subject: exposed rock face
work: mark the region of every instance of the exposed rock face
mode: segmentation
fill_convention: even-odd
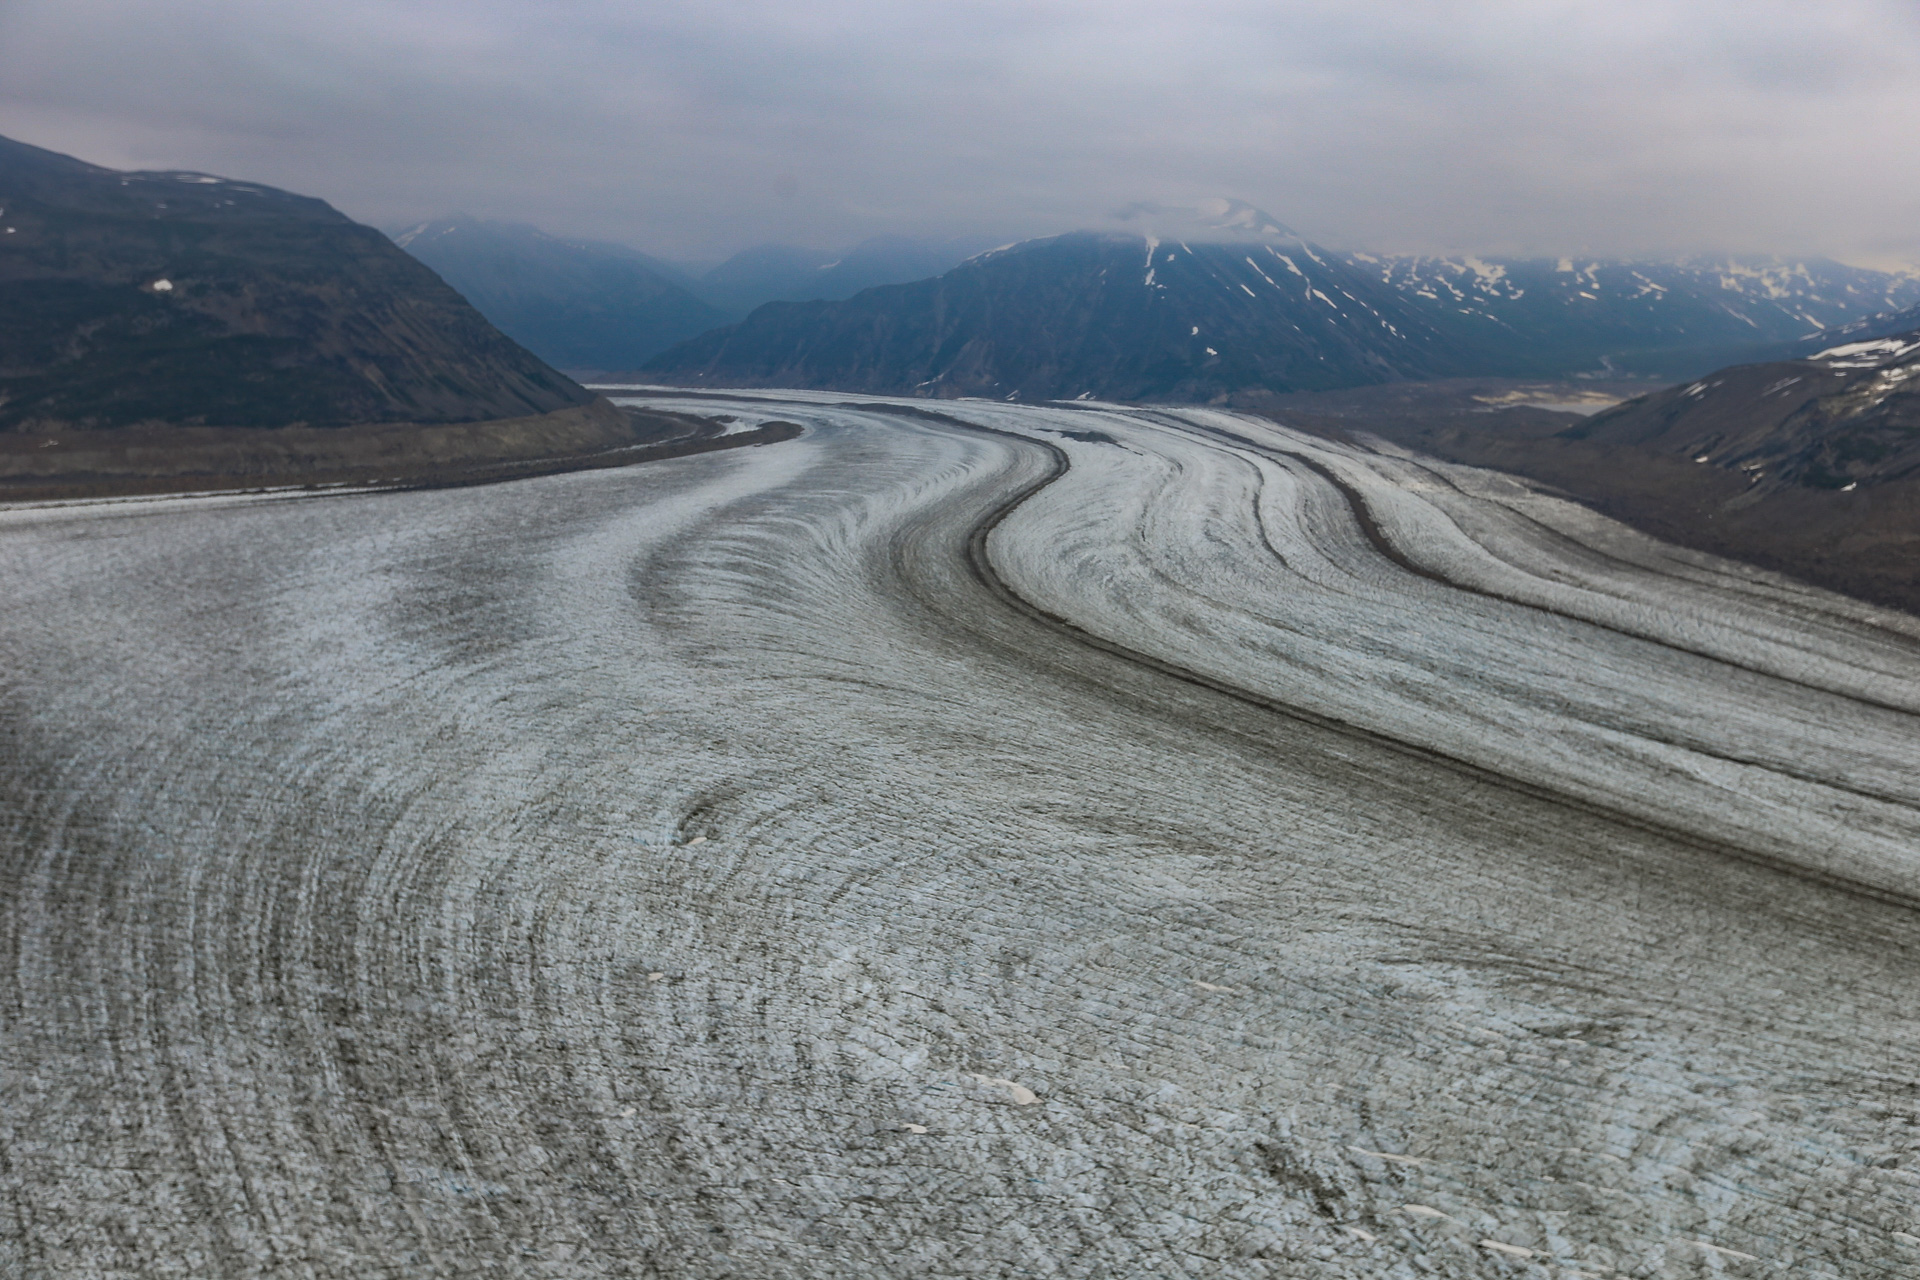
[[[377,422],[455,422],[519,417],[588,402],[591,395],[501,334],[447,285],[373,229],[355,223],[323,202],[254,184],[189,173],[122,173],[0,138],[0,430],[114,427],[141,423],[231,426],[326,425]]]
[[[536,354],[565,370],[630,370],[675,343],[736,318],[703,301],[640,254],[622,247],[567,240],[524,226],[458,216],[421,224],[397,235],[396,242],[454,286],[495,325]]]

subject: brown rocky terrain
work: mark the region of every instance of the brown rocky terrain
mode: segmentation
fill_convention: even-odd
[[[1568,411],[1576,398],[1633,391],[1631,384],[1519,384],[1486,380],[1371,388],[1323,396],[1263,397],[1245,403],[1299,427],[1345,434],[1368,433],[1442,458],[1516,473],[1553,486],[1601,512],[1680,545],[1733,557],[1873,602],[1920,613],[1920,400],[1912,389],[1920,372],[1920,344],[1910,337],[1843,345],[1815,358],[1725,368],[1695,382],[1639,395],[1584,418]]]
[[[789,439],[800,430],[791,424],[771,423],[729,432],[729,419],[615,406],[598,398],[585,406],[522,418],[458,424],[374,424],[334,428],[156,427],[37,436],[0,433],[0,501],[66,501],[133,495],[306,486],[441,487],[633,463]]]

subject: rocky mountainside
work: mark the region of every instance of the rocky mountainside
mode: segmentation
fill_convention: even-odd
[[[1386,258],[1350,253],[1345,260],[1389,283],[1440,327],[1464,328],[1463,338],[1479,335],[1487,355],[1482,366],[1465,372],[1476,375],[1553,376],[1585,372],[1686,377],[1739,360],[1807,353],[1793,345],[1809,335],[1883,311],[1920,304],[1920,277],[1861,269],[1826,260],[1722,259],[1674,262],[1574,259]]]
[[[842,300],[868,288],[920,280],[939,275],[993,244],[992,240],[927,241],[897,236],[872,237],[841,253],[825,253],[782,245],[763,245],[740,252],[693,281],[690,288],[717,307],[733,312],[736,319],[768,301]]]
[[[1731,367],[1685,385],[1629,401],[1563,433],[1570,439],[1655,451],[1738,474],[1759,495],[1794,486],[1850,492],[1920,476],[1920,330],[1898,336],[1836,345],[1807,359]]]
[[[1478,359],[1479,349],[1453,325],[1442,329],[1390,285],[1298,239],[1277,243],[1170,244],[1151,237],[1074,233],[985,253],[934,279],[867,290],[844,302],[768,303],[739,325],[685,342],[650,362],[647,371],[679,381],[1010,398],[1196,399],[1251,386],[1309,389],[1444,376]]]
[[[737,318],[703,300],[645,256],[623,247],[554,237],[532,227],[459,216],[423,223],[398,233],[395,243],[434,270],[504,332],[547,361],[567,370],[629,370],[674,343]]]
[[[222,426],[475,421],[524,417],[590,401],[588,393],[498,332],[451,288],[374,229],[356,224],[323,202],[251,183],[185,172],[119,172],[0,138],[0,431],[165,423]]]
[[[1775,354],[1800,358],[1816,355],[1832,348],[1853,343],[1899,336],[1920,330],[1920,305],[1883,311],[1807,335],[1800,339],[1788,350]]]
[[[970,260],[936,280],[865,292],[838,303],[764,307],[731,330],[704,335],[659,356],[649,370],[672,380],[950,395],[1195,399],[1250,389],[1297,392],[1418,378],[1690,375],[1738,359],[1790,353],[1801,335],[1920,300],[1920,280],[1825,262],[1722,261],[1661,264],[1612,261],[1393,258],[1328,252],[1250,206],[1219,202],[1227,212],[1185,239],[1082,233],[1014,245]]]
[[[1271,411],[1284,421],[1385,437],[1437,456],[1531,476],[1669,541],[1751,561],[1862,598],[1920,613],[1920,373],[1920,327],[1899,336],[1840,343],[1806,358],[1727,367],[1694,381],[1633,399],[1584,419],[1536,410],[1493,411],[1485,394],[1457,404],[1414,404],[1379,387],[1335,405],[1332,397],[1300,397]]]

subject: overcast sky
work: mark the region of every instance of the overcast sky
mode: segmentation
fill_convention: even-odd
[[[1131,201],[1189,204],[1212,195],[1246,198],[1330,245],[1398,251],[1666,252],[1699,249],[1827,253],[1853,261],[1920,260],[1920,4],[1912,0],[1263,0],[1112,1],[726,0],[650,3],[611,0],[0,0],[0,133],[118,167],[190,167],[302,190],[380,226],[457,210],[629,243],[668,256],[712,258],[767,239],[831,248],[871,234],[1027,236],[1101,224]]]

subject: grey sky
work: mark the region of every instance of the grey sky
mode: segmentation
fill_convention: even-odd
[[[1329,243],[1389,250],[1649,252],[1715,248],[1831,254],[1861,262],[1920,259],[1920,171],[1911,137],[1920,116],[1920,7],[1911,0],[1610,0],[1198,0],[1189,4],[1007,0],[944,4],[872,0],[535,3],[515,0],[0,0],[0,133],[119,166],[196,168],[254,178],[327,198],[352,215],[384,225],[457,209],[627,242],[666,255],[714,257],[765,239],[831,246],[876,233],[1033,235],[1098,224],[1126,203],[1241,196]]]

